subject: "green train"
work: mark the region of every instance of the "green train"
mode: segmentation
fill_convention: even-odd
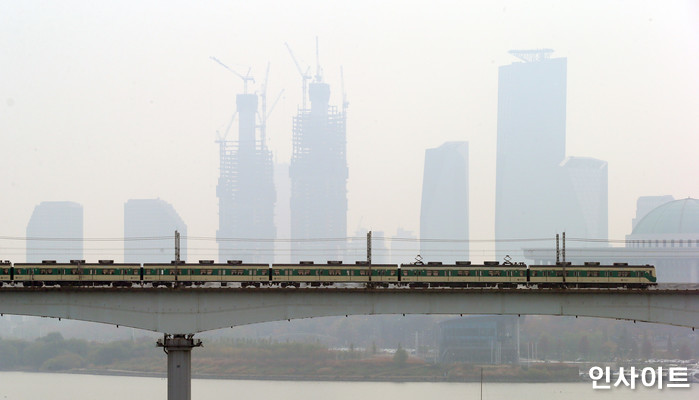
[[[630,265],[623,263],[608,265],[592,262],[576,265],[566,262],[553,265],[527,265],[519,263],[488,261],[481,265],[472,264],[468,261],[445,264],[438,262],[403,264],[370,264],[362,261],[347,265],[339,261],[329,261],[325,264],[316,264],[312,262],[301,262],[297,264],[255,264],[232,260],[225,263],[216,263],[211,260],[202,260],[197,263],[176,262],[166,263],[115,263],[111,260],[101,260],[96,263],[87,263],[83,260],[73,260],[69,263],[46,261],[39,263],[19,263],[13,264],[8,261],[0,261],[0,284],[30,287],[55,286],[96,286],[131,287],[135,285],[152,287],[199,286],[282,287],[313,287],[351,284],[369,288],[407,287],[412,288],[440,288],[485,287],[511,288],[524,287],[551,288],[645,288],[658,284],[653,265]]]

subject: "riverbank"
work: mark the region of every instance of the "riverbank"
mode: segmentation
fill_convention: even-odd
[[[388,366],[383,367],[373,359],[374,368],[368,368],[362,373],[357,373],[357,367],[366,366],[366,362],[349,365],[337,365],[333,368],[327,367],[326,371],[313,374],[303,373],[288,373],[284,374],[261,371],[255,374],[237,373],[209,373],[193,372],[193,378],[197,379],[277,381],[377,382],[480,382],[482,368],[483,382],[516,383],[535,383],[576,382],[580,381],[577,367],[561,364],[532,366],[504,365],[495,366],[491,365],[483,366],[460,364],[441,366],[417,363],[397,370]],[[95,375],[166,378],[167,374],[165,370],[150,371],[142,369],[80,368],[50,371],[55,373]],[[41,373],[47,371],[22,369],[15,372]]]

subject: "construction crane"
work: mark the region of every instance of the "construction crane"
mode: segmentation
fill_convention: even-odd
[[[249,68],[245,76],[242,75],[226,65],[222,62],[216,58],[212,56],[210,56],[210,60],[211,59],[239,77],[243,80],[244,84],[244,94],[247,94],[248,81],[253,81],[251,82],[255,83],[254,76],[253,78],[250,74],[251,68]]]
[[[319,58],[319,45],[318,38],[316,35],[316,69],[315,82],[319,82],[318,83],[322,82],[322,69],[320,65]]]
[[[349,104],[347,100],[347,98],[345,88],[344,77],[343,68],[341,65],[340,69],[341,79],[342,100],[342,111],[344,115]]]
[[[302,84],[303,100],[302,102],[304,111],[306,108],[306,103],[307,81],[312,78],[310,71],[310,66],[305,70],[307,71],[303,72],[293,52],[287,42],[285,42],[285,46],[286,46],[290,55],[296,66],[298,71],[302,78]]]
[[[267,120],[269,116],[270,116],[284,91],[283,88],[278,95],[270,108],[269,113],[267,110],[267,102],[266,97],[267,93],[268,81],[270,67],[270,63],[268,62],[264,81],[262,87],[260,95],[261,101],[261,112],[262,113],[258,114],[259,120],[259,127],[260,131],[261,143],[263,146],[266,142],[266,130]]]

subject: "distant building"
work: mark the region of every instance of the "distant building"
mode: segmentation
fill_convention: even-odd
[[[70,262],[70,260],[83,260],[83,207],[80,203],[65,201],[45,201],[35,207],[26,229],[26,261],[33,263],[45,260],[54,260],[58,262]],[[46,240],[37,240],[37,238],[46,238]]]
[[[261,135],[259,139],[256,134],[256,122],[258,99],[256,94],[240,94],[236,96],[239,125],[239,141],[219,141],[220,149],[220,173],[217,188],[217,194],[219,201],[219,227],[217,234],[220,262],[234,259],[249,262],[272,262],[274,253],[274,241],[276,234],[274,215],[276,196],[274,184],[274,175],[271,151],[267,148],[265,138]]]
[[[310,109],[300,109],[293,120],[293,149],[289,172],[291,183],[290,211],[291,215],[291,239],[304,241],[291,241],[293,262],[306,261],[324,262],[328,260],[343,260],[346,243],[339,241],[321,241],[312,239],[335,239],[347,237],[347,186],[348,170],[346,158],[346,116],[344,106],[341,110],[329,105],[330,86],[318,79],[309,85]]]
[[[124,205],[124,262],[131,263],[170,263],[175,257],[174,236],[176,229],[182,237],[180,243],[180,259],[187,261],[187,227],[172,205],[161,199],[130,199]]]
[[[274,223],[276,227],[277,238],[282,239],[289,239],[291,236],[290,219],[291,221],[290,210],[290,196],[291,184],[289,176],[289,163],[274,163],[274,182],[276,190],[276,199],[274,217]],[[285,263],[292,261],[289,243],[281,241],[275,245],[274,262]]]
[[[564,230],[569,237],[597,239],[583,244],[589,246],[600,247],[599,240],[608,240],[608,173],[606,161],[585,157],[567,157],[561,164],[563,179],[560,189],[563,203],[558,207],[565,210]]]
[[[525,242],[509,242],[513,239],[554,238],[556,231],[562,231],[559,209],[562,202],[556,191],[560,177],[559,165],[565,158],[567,62],[565,58],[550,58],[551,49],[536,50],[514,50],[509,52],[523,61],[499,67],[498,91],[495,233],[497,258],[500,262],[507,253],[517,261],[522,261],[521,248],[532,244]]]
[[[634,265],[654,264],[659,283],[699,283],[699,200],[688,198],[662,204],[649,212],[637,223],[632,233],[626,236],[626,247],[581,248],[575,245],[566,247],[566,260],[576,264],[592,261],[607,264],[618,262],[624,262]],[[524,250],[526,258],[535,264],[551,264],[555,262],[555,248],[529,248]]]
[[[676,199],[671,195],[662,195],[660,196],[642,196],[637,199],[636,216],[632,220],[632,230],[635,229],[637,224],[651,211],[659,206],[667,203]]]
[[[420,255],[426,261],[440,261],[444,262],[465,261],[469,260],[469,188],[468,169],[469,155],[468,142],[448,142],[439,147],[426,150],[425,155],[420,221]]]
[[[460,318],[448,320],[440,323],[438,340],[439,354],[438,361],[445,364],[457,362],[488,364],[519,363],[519,331],[518,316],[492,316],[465,316]]]
[[[413,231],[406,230],[402,228],[398,228],[395,235],[391,238],[390,245],[391,258],[390,263],[394,264],[411,263],[416,261],[416,256],[420,254],[420,245],[417,237]]]

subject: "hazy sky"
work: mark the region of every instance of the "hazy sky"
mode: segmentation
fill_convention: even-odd
[[[699,197],[699,73],[699,4],[695,1],[562,1],[529,2],[511,1],[240,1],[181,2],[175,1],[104,2],[100,1],[0,1],[0,156],[3,166],[0,176],[0,236],[23,236],[33,208],[43,200],[71,200],[84,204],[85,237],[123,237],[123,203],[130,198],[161,198],[173,204],[187,224],[190,236],[215,236],[218,222],[215,190],[218,174],[217,130],[223,130],[234,110],[235,94],[243,91],[242,81],[209,59],[212,55],[242,72],[251,66],[259,88],[267,61],[271,63],[268,98],[274,98],[282,88],[286,92],[268,123],[268,142],[278,162],[288,162],[291,150],[291,118],[301,101],[301,79],[283,43],[288,41],[302,65],[315,64],[315,36],[320,38],[320,60],[332,89],[331,103],[341,104],[339,69],[343,66],[348,99],[349,235],[361,226],[394,234],[398,227],[418,232],[424,150],[450,140],[470,141],[471,239],[491,239],[494,233],[495,164],[498,67],[517,60],[506,52],[511,49],[552,48],[556,57],[568,57],[567,155],[596,157],[609,162],[609,237],[618,239],[630,232],[637,196],[670,194],[678,198]],[[0,240],[0,259],[24,260],[23,243]],[[489,257],[472,244],[473,260]]]

